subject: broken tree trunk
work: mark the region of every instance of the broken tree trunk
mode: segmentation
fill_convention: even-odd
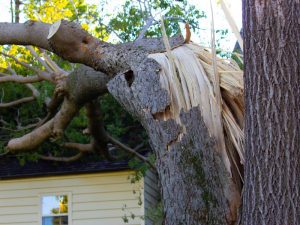
[[[181,124],[172,119],[164,120],[160,118],[159,114],[166,111],[170,104],[170,97],[166,90],[162,88],[160,81],[160,74],[161,66],[154,60],[148,57],[150,53],[164,50],[161,40],[142,40],[137,43],[128,43],[120,45],[112,45],[98,40],[90,35],[76,24],[65,21],[61,21],[48,37],[49,24],[30,21],[25,24],[14,24],[0,23],[0,44],[11,44],[34,45],[52,51],[67,60],[85,64],[106,74],[109,79],[108,88],[111,94],[134,116],[138,118],[146,130],[157,159],[156,164],[161,183],[165,217],[164,221],[166,225],[181,224],[185,225],[216,224],[234,224],[237,219],[237,213],[240,202],[240,195],[223,161],[222,157],[214,139],[209,133],[198,106],[186,111],[182,111],[180,115]],[[170,41],[173,47],[182,44],[184,40],[176,39]]]
[[[165,91],[159,85],[159,66],[155,61],[151,61],[147,64],[143,64],[140,71],[136,74],[133,83],[130,85],[126,79],[126,74],[119,74],[108,83],[109,92],[130,112],[140,120],[147,132],[151,141],[151,145],[156,155],[157,160],[156,165],[161,183],[165,214],[165,224],[169,225],[176,224],[192,225],[197,224],[234,224],[237,216],[237,210],[239,206],[239,195],[221,159],[221,156],[217,153],[215,141],[210,135],[203,121],[200,110],[196,107],[187,112],[181,112],[180,117],[183,125],[178,124],[172,119],[165,121],[159,119],[155,116],[168,107],[170,100],[165,98]]]

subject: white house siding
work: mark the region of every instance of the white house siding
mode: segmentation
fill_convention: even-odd
[[[42,195],[47,195],[64,194],[71,193],[71,198],[69,201],[69,208],[71,218],[70,225],[121,225],[125,224],[136,225],[144,225],[144,220],[140,219],[144,214],[144,206],[138,204],[139,193],[142,193],[143,200],[143,191],[139,192],[139,188],[143,189],[143,181],[132,185],[128,179],[129,171],[122,172],[115,172],[79,175],[58,176],[38,178],[30,178],[7,180],[0,180],[0,225],[40,225],[40,199]],[[124,223],[122,218],[125,214],[129,217],[132,212],[136,217],[133,219],[129,218],[129,223]],[[127,209],[122,209],[125,204]]]

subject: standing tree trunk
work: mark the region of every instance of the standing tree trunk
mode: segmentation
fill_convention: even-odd
[[[300,0],[259,1],[255,0],[245,0],[243,5],[244,21],[243,20],[245,43],[244,49],[245,59],[246,124],[245,132],[246,136],[246,150],[245,183],[243,206],[243,225],[254,225],[258,224],[267,225],[275,224],[282,225],[295,225],[300,223],[300,122],[300,22]]]
[[[19,0],[15,0],[15,23],[19,23],[20,21],[20,9],[21,1]]]

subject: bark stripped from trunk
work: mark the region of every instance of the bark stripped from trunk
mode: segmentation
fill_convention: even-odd
[[[300,223],[300,135],[300,47],[300,4],[298,0],[265,1],[245,0],[243,8],[244,15],[245,59],[246,122],[246,151],[245,186],[243,204],[243,224],[248,225],[256,224],[269,225],[295,225]]]

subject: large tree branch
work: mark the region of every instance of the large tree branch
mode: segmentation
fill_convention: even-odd
[[[55,27],[59,29],[50,32],[51,35],[48,36],[51,25],[40,22],[29,21],[23,24],[0,23],[0,45],[8,44],[31,45],[39,47],[53,52],[57,54],[70,62],[81,63],[103,72],[109,75],[115,75],[124,71],[136,68],[147,58],[149,52],[157,52],[164,51],[165,48],[161,39],[148,39],[132,43],[127,43],[118,45],[114,45],[103,42],[92,36],[75,23],[62,20],[60,23],[56,23],[52,28]],[[184,39],[180,36],[175,37],[170,39],[170,43],[171,47],[176,47],[184,43]]]
[[[7,149],[11,152],[25,151],[32,150],[36,148],[51,136],[52,129],[53,125],[53,118],[46,123],[42,126],[23,136],[18,138],[15,138],[9,141],[7,145]]]
[[[32,21],[28,21],[25,23],[0,23],[0,45],[8,44],[25,45],[32,45],[43,48],[44,49],[50,50],[50,47],[47,38],[48,33],[51,25],[46,23],[40,23]]]

